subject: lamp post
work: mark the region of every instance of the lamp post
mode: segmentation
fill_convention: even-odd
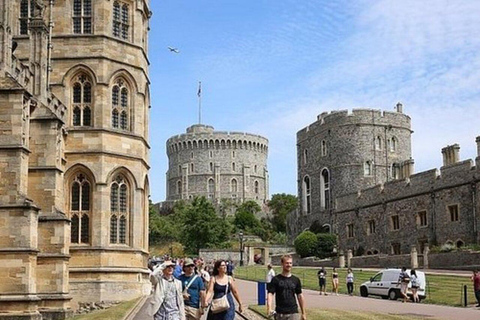
[[[244,235],[242,231],[239,232],[240,248],[240,266],[243,266],[243,237]]]

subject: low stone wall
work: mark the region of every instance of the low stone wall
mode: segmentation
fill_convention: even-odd
[[[404,266],[410,268],[411,266],[411,258],[410,254],[398,255],[392,255],[381,254],[377,255],[372,255],[353,257],[351,259],[351,267],[356,268],[393,268],[397,267],[400,268]]]
[[[302,258],[296,253],[289,253],[292,257],[294,267],[295,266],[299,266],[322,267],[338,267],[339,263],[338,258],[332,259],[320,259],[312,257]],[[281,260],[282,255],[271,255],[271,263],[274,265],[281,265]]]
[[[205,262],[210,263],[211,261],[220,259],[227,260],[232,260],[235,265],[239,265],[240,259],[240,253],[238,250],[222,249],[200,249],[199,253],[199,257],[202,257]],[[244,253],[243,256],[244,262],[247,261],[248,257],[246,253]]]
[[[480,269],[480,252],[468,251],[453,251],[455,252],[441,253],[430,253],[428,256],[428,261],[429,265],[428,268],[433,269],[446,269],[469,270]]]

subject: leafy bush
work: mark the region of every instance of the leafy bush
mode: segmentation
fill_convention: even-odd
[[[298,254],[302,257],[312,256],[315,255],[317,248],[317,237],[313,232],[309,231],[305,231],[301,233],[301,234],[297,236],[294,242],[295,249],[297,254]]]
[[[453,244],[447,243],[443,245],[440,248],[440,252],[450,252],[455,250],[456,248]]]
[[[325,233],[320,233],[316,235],[317,239],[317,244],[316,255],[320,258],[327,258],[332,256],[336,254],[337,253],[333,253],[333,250],[337,244],[337,238],[335,234]]]

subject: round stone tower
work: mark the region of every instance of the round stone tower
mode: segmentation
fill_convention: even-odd
[[[256,200],[261,206],[268,197],[268,172],[267,168],[268,142],[266,138],[257,135],[240,132],[227,132],[215,131],[212,126],[198,124],[187,128],[186,133],[171,137],[167,142],[167,153],[169,160],[169,167],[167,172],[166,201],[172,201],[182,199],[191,199],[196,196],[204,196],[216,203],[223,199],[230,199],[240,202],[248,200]]]
[[[399,179],[410,175],[413,171],[413,160],[411,160],[411,121],[409,115],[403,114],[402,105],[398,103],[395,112],[364,109],[354,109],[351,113],[345,110],[339,111],[326,112],[319,115],[316,122],[301,130],[297,134],[298,182],[298,193],[300,201],[300,215],[308,216],[305,223],[310,223],[316,220],[328,227],[331,225],[331,211],[335,206],[335,199],[339,196],[347,194],[395,179]]]

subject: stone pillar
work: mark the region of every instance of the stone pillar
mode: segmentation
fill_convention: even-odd
[[[453,144],[455,145],[448,146],[442,149],[443,159],[443,166],[446,166],[459,162],[459,154],[460,146],[457,144]]]
[[[400,102],[399,101],[396,105],[396,111],[399,113],[403,113],[403,104]]]
[[[423,254],[424,263],[423,267],[424,269],[428,269],[429,267],[429,247],[427,246],[425,246]]]
[[[0,32],[0,70],[10,70],[12,65],[12,27],[11,14],[11,10],[7,10],[7,6],[11,5],[10,1],[6,0],[0,0],[0,27],[1,25]]]
[[[49,30],[47,25],[44,20],[43,14],[45,9],[44,5],[39,1],[33,1],[33,16],[30,20],[29,24],[30,42],[30,67],[33,73],[33,94],[38,96],[42,100],[46,99],[47,89],[48,50],[48,38]]]
[[[340,251],[339,256],[338,264],[339,268],[344,268],[345,266],[345,256],[343,251]]]
[[[248,249],[248,265],[255,265],[254,258],[254,247],[247,247]]]
[[[410,255],[411,261],[411,268],[414,269],[418,268],[418,257],[417,250],[415,246],[412,246]]]
[[[353,253],[351,249],[350,249],[348,250],[347,251],[347,267],[351,268],[352,267],[351,260],[353,257]]]
[[[270,255],[269,248],[267,247],[265,247],[263,251],[264,251],[264,263],[262,264],[267,265],[270,263]]]

